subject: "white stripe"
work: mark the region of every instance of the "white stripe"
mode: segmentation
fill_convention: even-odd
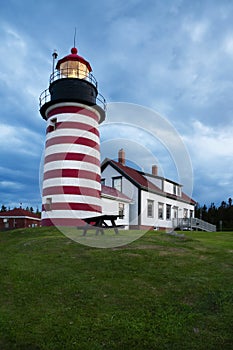
[[[54,211],[49,211],[47,212],[43,211],[42,214],[42,219],[61,219],[65,218],[76,219],[80,219],[84,218],[93,217],[101,215],[101,213],[94,211],[90,211],[72,210],[52,210]]]
[[[86,179],[78,178],[69,178],[63,177],[65,178],[59,177],[55,178],[49,179],[43,181],[43,188],[46,188],[56,186],[70,186],[85,187],[101,190],[101,185],[98,181]]]
[[[46,198],[52,198],[52,203],[66,203],[67,205],[70,203],[79,203],[92,205],[96,205],[101,206],[102,201],[101,198],[91,197],[92,196],[78,195],[64,194],[60,194],[58,195],[52,195],[44,196],[42,199],[42,203],[45,204],[46,204]]]
[[[98,122],[94,119],[88,116],[80,114],[72,113],[60,113],[62,114],[57,114],[50,117],[47,122],[49,124],[46,126],[49,126],[51,122],[50,121],[55,118],[57,118],[57,122],[67,122],[65,121],[73,122],[77,122],[86,124],[90,126],[91,127],[96,127],[94,128],[98,129]]]
[[[92,140],[99,144],[99,136],[98,136],[91,132],[85,130],[77,129],[59,129],[59,128],[48,134],[46,136],[46,141],[49,140],[53,139],[54,137],[71,136],[78,137],[76,138],[83,137]]]
[[[47,163],[44,166],[44,172],[51,171],[49,170],[66,169],[70,169],[85,170],[93,172],[96,174],[100,174],[100,167],[96,165],[90,163],[86,163],[82,161],[77,161],[63,160],[61,161],[55,161]]]
[[[45,152],[45,156],[56,153],[68,153],[70,152],[80,154],[85,154],[93,157],[99,160],[100,158],[100,153],[99,151],[88,146],[83,145],[69,144],[55,144],[57,145],[52,145],[48,147],[46,147]]]
[[[50,111],[51,111],[56,108],[63,107],[68,107],[72,106],[79,107],[83,108],[84,110],[88,110],[92,112],[97,115],[98,120],[100,120],[100,113],[95,109],[91,107],[80,103],[70,102],[61,102],[63,103],[58,103],[54,105],[53,105],[46,110],[46,118]],[[80,115],[76,113],[75,113],[73,114]],[[57,116],[52,116],[55,117]],[[68,112],[67,114],[69,114]]]

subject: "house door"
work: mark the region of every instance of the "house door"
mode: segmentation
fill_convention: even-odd
[[[178,207],[174,206],[173,209],[173,226],[175,229],[178,225]]]

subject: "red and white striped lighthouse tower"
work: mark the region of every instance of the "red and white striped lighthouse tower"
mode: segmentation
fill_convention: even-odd
[[[47,122],[43,177],[42,212],[42,225],[47,226],[53,225],[58,226],[75,226],[80,224],[80,219],[96,216],[101,214],[100,155],[98,126],[105,118],[105,99],[98,94],[97,83],[91,72],[91,66],[83,57],[79,56],[75,46],[69,55],[57,61],[56,70],[51,74],[49,88],[40,95],[40,113]],[[54,59],[58,56],[54,53]]]

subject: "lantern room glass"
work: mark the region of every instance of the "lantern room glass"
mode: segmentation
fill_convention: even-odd
[[[84,79],[88,76],[89,72],[90,72],[85,64],[81,62],[77,61],[67,61],[60,64],[60,68],[59,69],[62,75],[69,78],[75,78]]]

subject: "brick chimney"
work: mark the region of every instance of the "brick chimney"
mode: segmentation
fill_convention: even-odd
[[[120,149],[118,153],[118,162],[122,164],[123,165],[125,165],[125,153],[124,149]]]
[[[158,169],[157,165],[152,165],[152,175],[157,176],[158,174]]]

